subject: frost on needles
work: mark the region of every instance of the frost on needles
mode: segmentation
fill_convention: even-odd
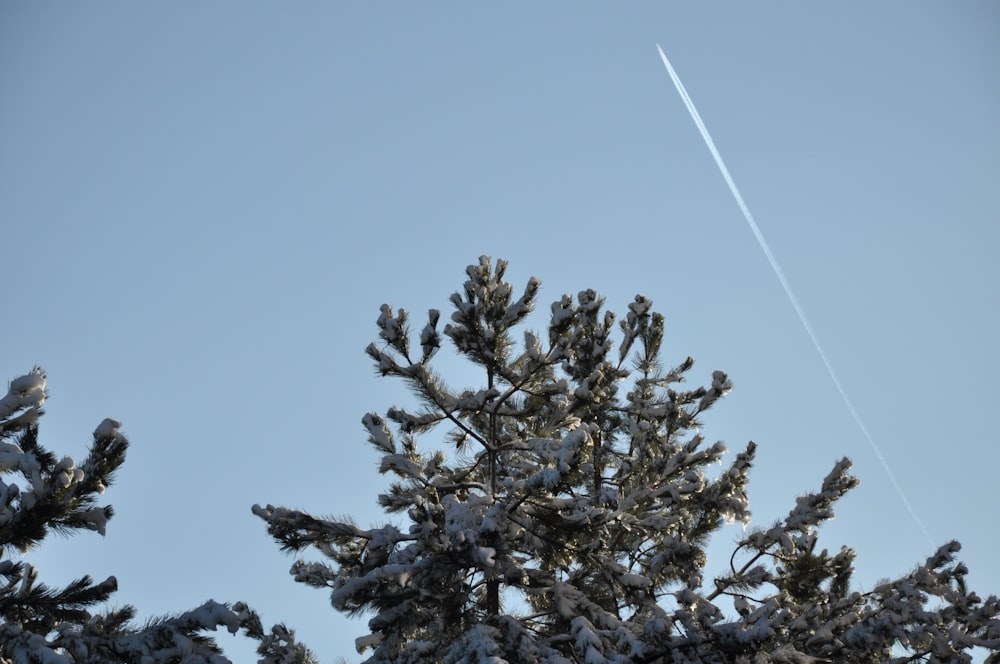
[[[38,368],[10,382],[6,395],[0,401],[0,664],[224,664],[229,662],[210,634],[221,627],[232,633],[240,631],[259,641],[260,664],[311,664],[312,656],[282,624],[265,633],[258,615],[244,604],[227,605],[211,601],[179,615],[153,619],[140,626],[133,623],[137,611],[129,606],[97,612],[93,608],[107,602],[118,587],[113,576],[97,583],[86,574],[63,588],[52,588],[38,581],[38,571],[24,559],[51,531],[66,535],[85,529],[103,534],[114,510],[98,503],[124,461],[129,442],[120,431],[121,422],[107,417],[96,427],[87,457],[80,463],[69,457],[60,458],[40,445],[38,423],[46,397],[46,375]]]
[[[817,527],[834,516],[833,504],[856,484],[847,458],[837,461],[816,492],[798,497],[786,519],[768,528],[751,530],[735,545],[728,574],[705,579],[706,544],[726,521],[750,522],[746,489],[755,443],[730,456],[722,443],[709,444],[698,434],[700,417],[732,388],[726,373],[715,371],[706,387],[684,387],[693,359],[668,369],[660,360],[665,321],[644,296],[637,296],[619,321],[592,289],[555,301],[544,334],[520,328],[534,307],[541,282],[533,277],[519,296],[504,278],[507,263],[484,257],[467,268],[463,289],[450,297],[454,312],[441,330],[439,312],[432,310],[418,336],[411,333],[409,312],[383,304],[377,322],[380,337],[366,349],[379,374],[403,380],[419,400],[419,408],[393,408],[361,418],[370,444],[381,457],[380,471],[395,478],[378,500],[395,524],[369,528],[270,505],[253,507],[283,549],[317,549],[321,561],[298,560],[291,571],[298,582],[329,590],[336,610],[371,617],[355,647],[372,663],[563,663],[968,662],[973,647],[988,649],[991,662],[1000,661],[1000,603],[994,595],[983,600],[965,587],[966,568],[954,559],[959,544],[948,542],[908,574],[865,592],[851,587],[854,552],[845,547],[833,553],[818,547]],[[446,342],[480,370],[483,383],[470,389],[452,389],[432,368],[432,360]]]

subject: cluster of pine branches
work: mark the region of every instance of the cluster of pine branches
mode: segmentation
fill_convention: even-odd
[[[521,327],[534,307],[541,282],[532,277],[519,297],[504,279],[507,263],[484,257],[467,268],[463,289],[450,297],[454,312],[442,330],[440,311],[432,310],[418,337],[410,332],[408,311],[383,305],[377,321],[380,337],[366,349],[380,375],[402,379],[419,401],[417,410],[395,407],[363,417],[369,443],[381,457],[380,470],[396,478],[377,502],[400,522],[373,528],[270,505],[253,509],[287,550],[317,549],[321,560],[294,564],[295,580],[330,591],[334,608],[353,615],[370,614],[369,633],[356,641],[371,663],[463,662],[632,663],[655,662],[968,662],[972,647],[1000,649],[1000,602],[994,595],[984,600],[965,588],[966,568],[954,559],[959,544],[948,542],[910,573],[865,593],[851,587],[854,552],[818,550],[818,526],[833,517],[834,503],[857,484],[846,458],[837,462],[817,492],[800,496],[786,518],[770,528],[750,530],[736,545],[728,574],[706,580],[706,544],[726,521],[750,522],[746,488],[756,446],[751,442],[719,472],[706,472],[728,455],[723,443],[708,444],[698,432],[700,419],[732,386],[725,372],[715,371],[709,385],[684,389],[692,358],[668,369],[661,362],[665,320],[639,295],[619,321],[592,289],[553,302],[545,334]],[[481,371],[481,385],[453,390],[430,365],[446,340]]]
[[[463,289],[450,297],[454,312],[442,328],[440,311],[431,310],[418,336],[410,331],[408,311],[383,305],[377,320],[378,339],[366,349],[379,375],[402,380],[417,398],[417,407],[394,407],[362,417],[367,440],[392,482],[376,499],[391,521],[375,528],[271,505],[252,507],[284,550],[317,552],[293,563],[294,580],[329,591],[335,610],[368,617],[368,632],[354,643],[370,664],[466,663],[501,664],[698,664],[971,662],[974,649],[986,649],[989,664],[1000,662],[1000,599],[970,592],[956,542],[947,543],[906,574],[863,591],[852,584],[855,552],[844,546],[834,553],[819,546],[819,527],[834,516],[835,503],[858,484],[847,458],[837,461],[816,491],[798,497],[785,518],[769,527],[744,529],[724,574],[707,578],[707,545],[726,522],[751,523],[746,490],[757,447],[752,442],[732,455],[721,442],[709,443],[699,433],[703,415],[733,388],[727,374],[716,370],[704,386],[687,387],[692,358],[671,367],[663,364],[664,318],[638,295],[619,319],[592,289],[554,301],[543,333],[526,328],[541,286],[533,277],[518,297],[505,278],[507,263],[484,257],[467,268]],[[40,583],[37,569],[20,558],[52,533],[104,532],[114,512],[101,498],[125,460],[129,443],[114,418],[100,423],[83,463],[49,452],[38,440],[47,376],[38,368],[12,381],[0,404],[0,664],[221,664],[228,661],[211,634],[221,628],[257,639],[260,664],[314,664],[314,657],[283,624],[265,630],[258,615],[245,604],[206,603],[189,611],[136,624],[134,607],[103,608],[118,586],[114,576],[98,582],[85,575],[59,589]],[[432,367],[433,360],[446,344],[479,369],[481,384],[453,389]]]
[[[38,572],[32,565],[17,559],[37,545],[51,532],[68,535],[81,530],[103,534],[113,514],[112,506],[98,503],[124,461],[129,442],[120,431],[121,423],[108,417],[96,428],[86,459],[79,464],[69,457],[58,457],[40,444],[38,425],[46,398],[46,374],[37,368],[10,382],[6,396],[0,400],[0,612],[0,662],[20,664],[108,664],[117,663],[166,664],[219,664],[229,661],[209,633],[221,627],[233,633],[240,631],[259,641],[260,664],[309,664],[314,661],[308,650],[296,642],[291,631],[280,624],[265,632],[258,615],[243,603],[229,605],[209,601],[188,612],[135,624],[136,608],[129,606],[97,612],[95,608],[106,603],[118,587],[114,576],[98,582],[85,575],[61,588],[52,588],[38,581]]]

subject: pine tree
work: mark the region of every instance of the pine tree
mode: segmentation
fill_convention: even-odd
[[[175,616],[151,620],[140,627],[132,623],[137,611],[130,606],[95,614],[90,609],[107,601],[118,587],[114,576],[98,583],[86,575],[61,588],[51,588],[38,581],[38,573],[31,564],[11,558],[16,551],[22,558],[51,532],[67,535],[82,529],[104,534],[113,509],[97,503],[124,461],[128,444],[118,421],[107,417],[94,431],[92,447],[80,466],[70,457],[59,458],[39,444],[38,423],[46,396],[46,376],[39,368],[10,382],[6,396],[0,400],[0,619],[0,663],[89,664],[119,663],[164,664],[222,664],[229,661],[208,633],[222,627],[233,633],[240,631],[260,641],[261,664],[307,664],[313,661],[311,654],[294,640],[292,633],[280,624],[265,632],[256,613],[241,603],[230,606],[210,601],[193,610]],[[25,484],[9,483],[10,475],[19,476]]]
[[[407,311],[383,305],[377,321],[380,339],[366,349],[380,374],[402,379],[419,399],[420,407],[364,415],[368,442],[381,456],[380,471],[395,478],[377,502],[401,523],[364,529],[348,519],[329,519],[271,505],[253,508],[283,549],[297,551],[313,546],[326,560],[295,562],[294,580],[331,591],[333,607],[351,615],[370,614],[369,633],[355,643],[371,663],[690,662],[966,662],[972,647],[1000,649],[1000,599],[981,599],[965,587],[966,568],[955,560],[958,543],[944,545],[915,570],[864,593],[851,587],[854,551],[817,549],[817,527],[833,516],[833,504],[858,483],[846,458],[837,462],[817,492],[799,497],[786,518],[771,528],[752,530],[736,545],[728,574],[705,580],[706,544],[725,522],[750,523],[746,487],[756,445],[750,443],[714,474],[709,468],[728,456],[723,443],[707,444],[697,432],[701,416],[732,388],[726,373],[714,371],[710,386],[683,389],[691,358],[668,370],[660,363],[665,321],[647,298],[638,295],[619,324],[592,289],[554,302],[545,337],[525,329],[517,342],[514,333],[533,309],[541,282],[532,277],[518,298],[504,278],[507,263],[484,257],[468,268],[464,290],[451,296],[452,320],[439,332],[440,313],[433,309],[414,346]],[[452,390],[430,366],[445,339],[482,371],[483,383],[477,389]]]

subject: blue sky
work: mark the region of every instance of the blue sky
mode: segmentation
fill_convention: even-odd
[[[933,553],[844,404],[712,161],[655,51],[660,43],[683,80],[855,406],[934,541],[959,539],[977,592],[1000,593],[993,488],[1000,463],[995,418],[1000,373],[996,188],[1000,175],[999,7],[993,2],[679,3],[271,3],[224,0],[210,3],[4,3],[0,8],[0,191],[5,312],[1,373],[9,380],[39,364],[49,373],[50,397],[41,432],[49,448],[82,458],[94,428],[106,415],[119,418],[132,443],[129,459],[107,496],[117,513],[106,534],[52,540],[27,556],[48,583],[116,574],[119,603],[135,603],[144,616],[188,609],[206,599],[249,601],[269,622],[287,621],[326,663],[347,656],[365,625],[336,615],[324,593],[293,583],[282,555],[249,509],[253,503],[272,503],[380,523],[374,497],[383,484],[360,423],[363,413],[409,402],[402,386],[376,379],[364,352],[383,301],[420,312],[442,308],[480,253],[508,259],[517,290],[533,274],[542,279],[541,310],[563,293],[594,287],[619,311],[641,291],[667,316],[667,357],[695,356],[694,380],[725,369],[737,388],[707,416],[703,433],[739,449],[751,438],[761,445],[749,492],[756,525],[785,515],[799,493],[816,488],[837,457],[851,456],[863,485],[844,501],[820,543],[857,548],[859,585],[902,572]],[[238,660],[251,650],[246,641],[222,635],[222,643]],[[478,380],[458,362],[444,362],[458,384]],[[720,536],[717,563],[724,563],[736,532]]]

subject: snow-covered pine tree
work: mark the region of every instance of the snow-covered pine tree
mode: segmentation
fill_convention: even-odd
[[[193,610],[174,616],[152,620],[139,627],[131,623],[137,611],[129,606],[93,615],[91,608],[107,601],[118,586],[114,576],[97,583],[85,575],[63,588],[51,588],[39,582],[36,569],[22,559],[51,532],[69,534],[80,529],[104,533],[113,508],[98,505],[99,499],[124,461],[128,444],[117,420],[107,418],[96,428],[87,458],[79,466],[71,457],[58,458],[38,442],[38,423],[46,396],[46,375],[39,368],[10,382],[7,394],[0,401],[0,663],[5,664],[141,664],[222,664],[229,661],[208,633],[222,627],[234,633],[240,630],[258,641],[261,664],[308,664],[314,661],[308,650],[296,643],[292,633],[280,624],[265,633],[258,615],[241,602],[231,606],[209,601]],[[9,481],[18,475],[24,484]]]
[[[370,614],[369,633],[356,641],[371,663],[692,662],[964,662],[972,647],[1000,648],[1000,602],[993,595],[984,601],[965,588],[966,567],[953,559],[959,545],[949,542],[908,574],[863,593],[850,587],[854,552],[817,550],[817,526],[833,516],[832,505],[857,483],[846,458],[836,463],[818,492],[799,497],[789,515],[771,528],[752,531],[736,546],[728,575],[705,580],[706,543],[725,521],[750,521],[745,489],[755,447],[752,442],[719,471],[706,472],[728,454],[721,443],[707,444],[697,432],[699,417],[732,387],[725,373],[714,372],[709,386],[682,390],[681,383],[694,362],[689,358],[670,370],[659,362],[665,322],[645,297],[637,296],[616,329],[615,318],[591,289],[555,301],[545,337],[526,330],[518,343],[513,332],[533,309],[540,282],[533,277],[519,298],[504,279],[506,263],[485,257],[468,268],[464,289],[450,298],[455,310],[442,334],[482,371],[482,386],[453,391],[429,365],[443,343],[438,311],[431,311],[416,348],[411,342],[407,311],[383,305],[378,319],[379,341],[366,348],[381,375],[402,378],[421,401],[420,409],[390,408],[384,417],[371,412],[363,418],[369,442],[381,456],[380,470],[397,478],[377,501],[402,523],[369,528],[270,505],[253,507],[285,550],[315,547],[328,561],[297,561],[291,570],[297,581],[332,591],[333,607],[349,614]],[[442,437],[429,435],[439,424],[447,429]]]

